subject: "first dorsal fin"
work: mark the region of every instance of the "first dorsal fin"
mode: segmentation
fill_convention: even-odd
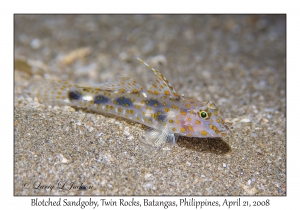
[[[156,81],[151,83],[151,87],[147,91],[153,94],[161,94],[169,96],[170,98],[179,99],[180,97],[176,92],[172,86],[168,81],[159,71],[155,69],[151,66],[146,63],[141,59],[137,57],[136,57],[139,61],[145,65],[155,73],[156,77]]]

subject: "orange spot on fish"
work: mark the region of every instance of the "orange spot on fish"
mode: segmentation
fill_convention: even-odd
[[[205,136],[207,135],[207,132],[205,131],[201,131],[201,134]]]
[[[168,91],[164,91],[165,96],[166,95],[170,95],[170,92]]]
[[[188,128],[190,131],[194,131],[192,126],[188,126]]]
[[[186,114],[186,112],[182,111],[181,110],[181,114],[185,116]]]

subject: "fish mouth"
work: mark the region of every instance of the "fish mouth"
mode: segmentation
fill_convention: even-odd
[[[224,133],[229,134],[230,132],[230,130],[228,126],[224,124],[219,131],[221,132],[219,133]]]
[[[228,126],[227,125],[223,125],[219,130],[220,134],[219,132],[220,137],[223,137],[229,134],[230,132],[230,130]]]
[[[229,127],[225,124],[224,125],[225,129],[228,131],[230,131]]]
[[[228,135],[230,132],[230,130],[224,129],[225,130],[221,130],[220,133],[220,137],[224,137]]]

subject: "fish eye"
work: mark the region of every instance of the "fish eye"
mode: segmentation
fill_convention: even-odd
[[[199,117],[203,118],[204,119],[208,119],[209,117],[207,112],[203,111],[199,111],[198,113]]]

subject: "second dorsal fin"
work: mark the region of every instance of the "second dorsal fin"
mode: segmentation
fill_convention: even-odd
[[[128,92],[129,93],[139,93],[143,92],[143,88],[133,79],[121,76],[122,75],[119,75],[98,86],[96,87],[103,90],[107,90],[116,91],[122,93]]]

